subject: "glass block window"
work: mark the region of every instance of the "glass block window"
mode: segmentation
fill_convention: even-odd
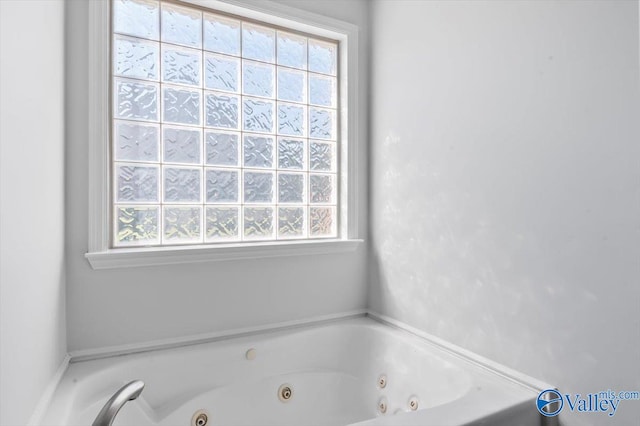
[[[338,143],[337,42],[193,6],[153,0],[112,0],[112,13],[112,246],[117,247],[298,239],[337,238]]]

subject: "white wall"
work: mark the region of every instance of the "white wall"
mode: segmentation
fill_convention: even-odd
[[[3,1],[0,6],[0,208],[0,424],[10,426],[25,425],[66,353],[64,265],[64,111],[64,5],[62,1]]]
[[[560,387],[562,391],[582,394],[604,390],[640,390],[640,166],[640,106],[638,1],[555,1],[551,2],[431,1],[375,1],[373,10],[371,210],[373,246],[371,308]],[[566,424],[638,424],[640,402],[623,402],[613,420],[589,413],[563,416]]]
[[[87,147],[89,143],[87,125],[87,1],[74,1],[67,4],[68,59],[67,118],[69,137],[67,144],[67,190],[68,290],[67,306],[69,351],[147,341],[292,320],[364,308],[366,304],[365,264],[366,248],[350,254],[207,263],[173,266],[94,271],[84,258],[87,247]],[[366,3],[361,0],[340,1],[340,8],[332,1],[317,2],[291,1],[285,3],[356,24],[366,31],[368,19]],[[360,105],[366,108],[367,60],[365,42],[360,60],[363,65]],[[364,111],[360,122],[361,134],[366,139],[366,122]],[[366,174],[366,157],[362,156],[362,182]],[[367,226],[363,217],[362,226],[365,231]]]

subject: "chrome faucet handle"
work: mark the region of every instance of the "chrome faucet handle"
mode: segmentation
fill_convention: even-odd
[[[92,424],[92,426],[111,426],[117,414],[126,402],[136,399],[141,393],[145,386],[144,381],[136,380],[127,384],[118,390],[107,402],[103,407]]]

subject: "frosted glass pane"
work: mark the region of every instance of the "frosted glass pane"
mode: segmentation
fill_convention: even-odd
[[[195,91],[183,89],[163,87],[163,98],[164,120],[168,122],[196,125],[200,125],[200,91]]]
[[[167,4],[162,4],[162,41],[183,45],[200,48],[202,44],[202,15],[200,11]]]
[[[114,41],[114,75],[150,80],[158,80],[159,66],[159,43],[121,36],[116,35]]]
[[[336,122],[335,111],[313,108],[309,108],[310,137],[313,138],[334,140],[336,136],[335,133],[335,128]]]
[[[278,178],[278,203],[301,203],[305,201],[304,192],[304,174],[279,173]]]
[[[274,150],[275,150],[273,137],[263,136],[244,136],[244,167],[250,167],[269,168],[273,167]]]
[[[247,203],[272,203],[274,196],[274,173],[270,172],[252,172],[244,171],[244,201]]]
[[[305,121],[306,110],[304,106],[290,104],[278,103],[278,133],[285,135],[306,136]]]
[[[275,73],[275,67],[271,65],[248,61],[243,61],[243,93],[249,95],[268,97],[274,97]]]
[[[309,103],[311,104],[335,108],[336,106],[336,78],[334,77],[310,74],[309,77]]]
[[[271,207],[256,208],[252,207],[244,207],[244,236],[248,239],[266,239],[273,238],[274,230],[274,209]]]
[[[301,237],[304,236],[304,208],[278,208],[278,237],[283,238]]]
[[[234,203],[238,201],[238,172],[231,170],[220,170],[208,169],[206,172],[206,200],[210,203]]]
[[[115,114],[116,118],[140,119],[145,120],[157,121],[158,117],[157,107],[158,89],[158,84],[146,83],[116,79],[115,102]]]
[[[330,204],[334,203],[335,193],[333,175],[312,175],[309,176],[310,182],[310,199],[311,203],[319,203]]]
[[[315,237],[335,237],[337,228],[336,225],[336,209],[332,207],[311,207],[310,210],[309,220],[310,226],[310,236]]]
[[[273,63],[275,58],[275,30],[269,28],[246,23],[242,23],[242,56],[245,58]]]
[[[274,131],[274,101],[251,99],[245,98],[243,102],[244,124],[243,129],[249,131],[268,132],[270,133]]]
[[[114,32],[155,40],[159,40],[159,6],[157,1],[137,0],[115,0],[113,4],[113,12]]]
[[[240,22],[235,20],[227,19],[222,17],[211,15],[205,13],[204,18],[204,48],[211,51],[238,56],[240,52]]]
[[[206,162],[210,165],[214,165],[237,166],[239,157],[238,152],[238,134],[226,133],[206,132]]]
[[[302,69],[306,69],[307,61],[307,39],[304,37],[292,34],[284,33],[279,31],[278,34],[277,64]]]
[[[306,73],[300,71],[282,68],[278,67],[277,98],[281,100],[299,102],[306,102]]]
[[[116,214],[116,223],[115,227],[116,231],[115,246],[138,245],[150,245],[159,243],[158,221],[159,211],[158,207],[118,207]]]
[[[200,163],[201,138],[201,134],[200,130],[169,127],[165,126],[163,129],[163,162],[188,163]]]
[[[136,124],[129,122],[115,121],[114,146],[114,156],[116,160],[145,161],[158,161],[159,143],[159,130],[157,125],[152,125]]]
[[[238,127],[238,97],[234,96],[219,94],[208,93],[206,96],[206,125],[212,127],[235,129]]]
[[[303,169],[304,165],[304,141],[302,140],[279,138],[278,143],[278,167],[284,169]]]
[[[201,208],[193,206],[186,207],[164,207],[164,241],[169,243],[192,242],[200,242],[201,214]]]
[[[180,168],[164,167],[164,202],[200,202],[200,183],[201,173],[200,169],[184,168]]]
[[[235,239],[238,237],[239,216],[239,209],[235,207],[206,207],[206,237],[208,241],[213,241]]]
[[[336,160],[335,161],[336,151],[336,147],[335,143],[329,143],[310,141],[309,144],[310,170],[319,171],[334,171]]]
[[[337,232],[338,162],[338,42],[296,34],[294,30],[279,29],[179,1],[141,0],[105,0],[111,3],[112,31],[111,100],[112,130],[111,157],[112,239],[116,247],[229,241],[335,237]]]
[[[202,55],[201,51],[191,49],[174,47],[162,44],[163,72],[163,81],[173,83],[179,83],[196,86],[200,86],[201,72],[201,59]]]
[[[240,64],[239,59],[216,55],[207,53],[205,61],[205,87],[210,89],[237,92],[239,87],[239,80]]]
[[[337,45],[330,43],[310,39],[308,42],[309,55],[309,71],[317,72],[332,75],[336,75],[337,51]]]
[[[159,168],[155,166],[129,165],[118,164],[116,167],[116,201],[121,202],[158,202],[158,196]]]

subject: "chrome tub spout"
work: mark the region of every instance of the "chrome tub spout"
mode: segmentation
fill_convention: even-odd
[[[111,426],[117,414],[126,402],[136,399],[141,393],[145,386],[143,381],[137,380],[127,384],[118,390],[107,402],[103,407],[92,424],[92,426]]]

